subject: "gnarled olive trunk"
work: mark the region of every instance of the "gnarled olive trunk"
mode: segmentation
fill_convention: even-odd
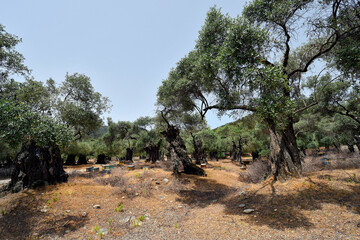
[[[86,156],[81,154],[80,156],[79,154],[79,158],[77,163],[78,165],[87,164],[87,161]]]
[[[232,160],[235,161],[240,161],[238,162],[243,163],[241,158],[243,153],[242,148],[242,146],[241,137],[238,142],[238,145],[236,145],[235,141],[232,141]]]
[[[270,159],[272,163],[272,173],[274,177],[274,180],[285,180],[289,177],[300,177],[302,172],[302,168],[301,163],[302,159],[302,155],[298,149],[292,123],[289,123],[285,129],[281,131],[277,131],[273,128],[269,129],[270,131]]]
[[[128,160],[133,161],[133,149],[131,148],[126,148],[126,155],[125,159]]]
[[[68,177],[67,173],[63,170],[63,160],[61,157],[60,150],[57,148],[45,147],[39,147],[34,143],[30,143],[32,144],[23,145],[20,152],[17,155],[15,160],[16,166],[12,174],[11,181],[8,188],[15,192],[21,191],[23,189],[27,187],[34,187],[65,182],[67,182]]]
[[[350,143],[351,144],[347,144],[348,149],[350,153],[354,153],[355,151],[354,145]]]
[[[183,140],[180,136],[179,134],[179,130],[175,126],[169,125],[167,131],[162,132],[166,138],[166,139],[169,144],[169,148],[171,156],[171,158],[173,162],[174,169],[173,169],[175,173],[178,173],[178,167],[180,164],[180,160],[184,168],[184,172],[188,174],[192,174],[197,175],[206,176],[205,171],[194,164],[192,162],[188,155],[185,144]]]
[[[193,142],[194,152],[193,156],[194,156],[196,163],[197,164],[205,163],[207,162],[205,153],[202,146],[202,142],[201,139],[197,138],[196,135],[195,135],[191,133],[192,138]]]
[[[251,153],[252,157],[252,160],[255,161],[259,159],[259,152],[255,150],[254,149]]]
[[[157,160],[160,160],[160,150],[161,140],[155,145],[150,145],[150,144],[146,146],[144,150],[145,150],[146,154],[146,162],[150,162],[151,161],[152,163],[156,163]]]
[[[104,154],[100,154],[97,156],[97,160],[96,164],[106,164],[106,155]]]
[[[74,154],[68,154],[65,164],[66,165],[75,165],[76,163],[76,155]]]

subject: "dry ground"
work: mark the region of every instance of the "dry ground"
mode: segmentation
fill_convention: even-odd
[[[270,179],[257,184],[244,183],[239,180],[240,167],[227,160],[216,162],[210,162],[210,165],[221,165],[218,169],[207,168],[207,177],[183,175],[176,179],[169,171],[157,164],[148,169],[142,169],[146,164],[142,161],[136,161],[136,170],[130,171],[123,165],[118,165],[110,175],[83,172],[86,166],[66,169],[70,174],[68,183],[10,194],[0,198],[0,239],[174,239],[360,239],[360,228],[356,226],[360,219],[360,169],[336,170],[329,168],[321,171],[306,173],[302,179],[293,179],[284,183],[277,182],[273,184]],[[243,213],[244,208],[238,206],[245,203],[245,208],[254,208],[255,212],[248,214]],[[93,205],[100,205],[100,209],[95,209]]]

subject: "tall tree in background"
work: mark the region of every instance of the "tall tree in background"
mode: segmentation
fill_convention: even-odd
[[[65,80],[60,87],[59,93],[61,94],[57,104],[57,110],[62,121],[71,126],[76,130],[76,138],[81,139],[84,135],[92,133],[98,129],[102,124],[101,115],[109,109],[109,101],[107,97],[103,97],[99,92],[95,92],[90,80],[90,78],[83,74],[76,73],[71,75],[67,74],[66,73]]]
[[[207,15],[204,25],[201,30],[194,50],[185,57],[179,61],[176,68],[171,71],[168,77],[159,88],[158,95],[158,103],[166,107],[176,105],[187,111],[197,111],[204,116],[210,109],[217,109],[220,114],[236,112],[240,110],[257,113],[268,125],[271,139],[270,144],[270,155],[274,179],[285,179],[290,176],[300,176],[302,171],[301,163],[302,157],[298,148],[293,127],[294,119],[300,112],[317,104],[317,101],[304,105],[298,105],[296,100],[301,94],[302,74],[306,73],[315,61],[334,51],[336,46],[345,38],[358,34],[360,30],[359,15],[351,12],[358,13],[359,5],[357,1],[336,0],[330,1],[304,1],[300,0],[284,1],[275,1],[255,0],[246,6],[242,14],[236,18],[232,18],[215,8],[211,8]],[[298,49],[292,49],[292,41],[300,30],[309,35],[306,40]]]

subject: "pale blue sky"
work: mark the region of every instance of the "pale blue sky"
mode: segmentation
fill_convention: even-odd
[[[77,72],[82,73],[90,77],[95,90],[110,98],[113,106],[110,116],[116,121],[121,120],[132,121],[141,116],[154,115],[157,89],[172,67],[194,47],[196,38],[210,7],[215,5],[234,17],[241,12],[246,1],[232,0],[215,1],[205,0],[150,0],[126,1],[60,0],[56,1],[42,0],[2,0],[0,11],[0,23],[6,27],[6,31],[21,37],[24,41],[16,49],[26,57],[26,65],[33,70],[32,74],[36,80],[45,81],[50,77],[59,82],[63,80],[66,73],[71,74]],[[224,117],[220,121],[215,114],[210,114],[207,119],[210,126],[215,127],[225,124],[230,118]]]

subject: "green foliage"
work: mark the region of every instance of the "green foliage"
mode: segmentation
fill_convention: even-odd
[[[58,195],[59,194],[55,193],[53,199],[52,198],[53,202],[57,202],[59,199],[58,200]]]
[[[96,225],[93,230],[96,234],[100,229],[101,228],[97,225]]]
[[[82,140],[84,141],[72,141],[68,146],[63,149],[65,153],[75,155],[81,155],[88,156],[93,154],[93,147],[94,143],[92,141],[88,141]]]
[[[338,96],[359,96],[359,88],[358,81],[352,73],[358,71],[357,64],[358,57],[357,50],[351,50],[358,47],[359,25],[359,5],[354,1],[304,1],[298,0],[278,1],[252,0],[244,9],[243,14],[234,19],[214,7],[209,10],[204,24],[201,29],[194,49],[186,56],[178,62],[176,68],[171,70],[168,77],[158,89],[158,107],[164,112],[178,112],[178,114],[190,114],[197,111],[203,117],[209,110],[216,109],[220,115],[227,113],[233,116],[240,110],[255,112],[273,131],[280,132],[290,127],[297,118],[297,114],[310,106],[316,105],[308,101],[303,101],[302,88],[305,79],[301,75],[307,72],[316,60],[330,59],[336,62],[347,54],[349,58],[338,68],[352,76],[350,84],[354,90],[336,91]],[[348,99],[345,106],[343,100],[337,101],[335,108],[339,113],[339,107],[343,109],[341,115],[355,115],[358,111],[350,112],[359,105],[356,97],[351,97],[356,103]],[[304,34],[309,38],[296,49],[292,49],[293,44],[292,40],[297,33],[300,24],[304,24]],[[321,84],[316,80],[312,84],[318,93],[320,87],[324,89],[332,87],[328,81]],[[336,79],[334,87],[338,89],[345,81]],[[321,143],[326,145],[330,142],[328,138],[323,138]],[[311,98],[317,102],[317,95]],[[353,68],[351,62],[355,63]]]
[[[18,74],[26,77],[30,72],[30,71],[24,64],[25,57],[14,49],[16,45],[21,42],[21,39],[14,35],[7,33],[4,26],[0,24],[0,89],[1,95],[6,96],[12,95],[12,86],[15,86],[13,80],[9,78],[14,74]]]
[[[118,207],[115,208],[115,212],[119,212],[123,211],[123,203],[120,203]]]
[[[99,93],[94,91],[94,89],[90,82],[90,78],[83,74],[76,73],[71,75],[67,74],[66,73],[65,80],[60,88],[60,95],[63,99],[59,99],[57,104],[61,119],[69,125],[74,127],[77,132],[78,138],[80,138],[85,134],[89,134],[95,132],[102,124],[102,119],[99,117],[110,108],[108,98],[104,97]]]
[[[259,118],[254,115],[249,115],[239,120],[225,125],[214,130],[219,137],[219,143],[223,145],[221,151],[231,151],[232,145],[234,143],[242,142],[243,153],[259,153],[259,155],[266,156],[269,154],[269,136],[265,125],[259,121]]]
[[[38,145],[47,146],[62,146],[67,144],[72,138],[72,132],[67,126],[50,117],[33,112],[29,106],[23,103],[16,103],[10,100],[0,100],[0,139],[14,145],[31,141],[35,141]]]

